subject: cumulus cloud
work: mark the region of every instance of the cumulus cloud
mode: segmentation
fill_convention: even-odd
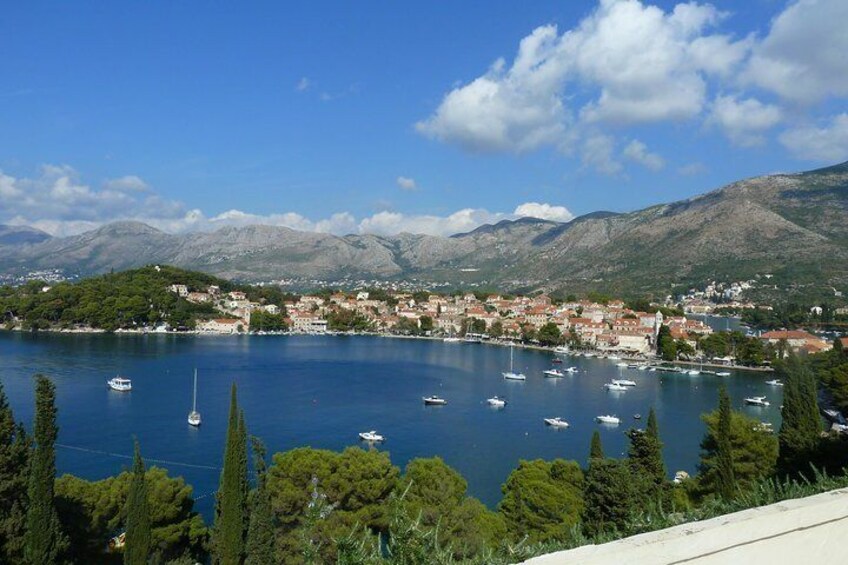
[[[801,0],[792,4],[774,19],[767,36],[757,44],[743,74],[743,79],[749,83],[773,92],[788,100],[805,104],[809,104],[831,97],[848,96],[848,35],[845,31],[845,23],[848,19],[848,3],[844,0]]]
[[[647,147],[643,142],[634,139],[627,145],[623,151],[623,155],[630,160],[635,162],[653,171],[658,171],[664,168],[665,162],[663,158],[659,154],[650,152]]]
[[[614,176],[620,174],[623,168],[620,162],[614,157],[615,147],[615,141],[611,136],[602,134],[593,134],[584,141],[581,151],[581,160],[583,167],[593,169],[603,174]]]
[[[565,207],[552,205],[545,203],[529,202],[520,205],[514,210],[513,215],[517,217],[530,217],[537,218],[559,222],[567,222],[573,219],[574,215]]]
[[[395,180],[399,188],[405,191],[413,191],[417,189],[416,181],[412,178],[400,176]]]
[[[848,160],[848,113],[842,113],[832,118],[831,123],[823,127],[809,126],[802,126],[787,130],[779,136],[780,142],[795,155],[803,159],[830,162],[840,162]]]
[[[779,123],[782,118],[782,112],[778,106],[770,104],[765,104],[754,98],[739,100],[737,96],[718,96],[713,103],[707,123],[719,126],[735,145],[746,147],[761,145],[765,140],[764,133]]]

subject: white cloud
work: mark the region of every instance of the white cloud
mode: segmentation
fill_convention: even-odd
[[[623,151],[623,155],[627,158],[653,171],[658,171],[664,168],[665,162],[663,158],[659,154],[650,152],[647,147],[643,142],[634,139],[627,145]]]
[[[823,127],[807,126],[799,127],[785,131],[779,137],[780,142],[796,156],[802,159],[830,162],[840,162],[848,160],[848,113],[843,113],[833,117],[831,123]]]
[[[309,89],[313,85],[310,79],[306,77],[302,77],[297,83],[295,89],[300,92],[303,92]]]
[[[108,180],[104,183],[104,187],[110,190],[126,192],[150,192],[150,187],[142,179],[134,175],[129,175],[118,178]]]
[[[615,143],[614,139],[610,136],[602,134],[592,134],[584,142],[581,149],[581,161],[584,168],[590,168],[607,175],[614,176],[620,174],[623,167],[614,157]]]
[[[754,98],[739,100],[737,96],[723,96],[719,95],[713,103],[711,113],[706,123],[718,125],[733,143],[740,146],[747,147],[763,144],[765,140],[764,133],[779,123],[782,118],[782,112],[778,106],[770,104],[765,104]]]
[[[677,169],[677,174],[684,176],[695,176],[703,174],[708,172],[708,168],[703,163],[699,162],[693,162],[682,166]]]
[[[567,222],[573,219],[574,215],[566,207],[560,206],[556,206],[545,203],[529,202],[520,205],[514,210],[513,215],[519,217],[530,217],[559,222]]]
[[[844,0],[801,0],[792,4],[774,19],[768,34],[755,48],[743,76],[745,81],[771,91],[788,100],[808,104],[832,97],[848,96],[848,34],[845,29],[845,23],[848,19],[848,3]]]
[[[396,180],[398,187],[405,191],[413,191],[417,189],[416,181],[412,178],[401,176],[399,176]]]

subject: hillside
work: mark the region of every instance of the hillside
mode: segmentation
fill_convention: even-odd
[[[596,212],[564,224],[528,218],[488,225],[450,238],[409,234],[386,237],[371,235],[338,236],[267,226],[224,228],[211,233],[168,234],[136,222],[114,223],[81,235],[19,245],[0,246],[0,270],[60,268],[72,273],[94,274],[152,263],[173,264],[231,279],[264,280],[275,278],[326,279],[350,278],[411,279],[450,282],[459,286],[475,283],[510,289],[604,290],[620,294],[659,294],[711,278],[738,280],[764,273],[774,274],[774,282],[833,294],[832,286],[848,293],[848,163],[799,174],[778,174],[743,180],[694,198],[623,214]]]

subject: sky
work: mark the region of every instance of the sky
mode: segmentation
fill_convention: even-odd
[[[561,221],[598,210],[623,212],[690,197],[750,176],[811,169],[848,160],[848,0],[670,2],[629,0],[360,2],[28,2],[6,3],[0,22],[0,223],[34,226],[59,236],[79,233],[115,220],[139,220],[172,233],[258,223],[339,234],[412,232],[447,235],[504,219],[529,216]]]

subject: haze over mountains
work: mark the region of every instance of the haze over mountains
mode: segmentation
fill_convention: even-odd
[[[695,198],[621,214],[597,212],[563,223],[527,218],[483,226],[471,232],[447,237],[407,234],[393,236],[359,235],[339,236],[267,226],[224,228],[211,233],[168,234],[138,222],[119,222],[73,237],[55,238],[31,228],[0,227],[0,272],[57,268],[84,275],[156,263],[166,263],[232,278],[255,281],[285,278],[318,279],[362,278],[371,279],[412,279],[484,284],[505,289],[594,289],[625,293],[665,292],[674,284],[692,284],[712,278],[741,280],[764,272],[800,284],[814,281],[848,291],[848,162],[832,167],[796,174],[775,174],[737,182]]]

